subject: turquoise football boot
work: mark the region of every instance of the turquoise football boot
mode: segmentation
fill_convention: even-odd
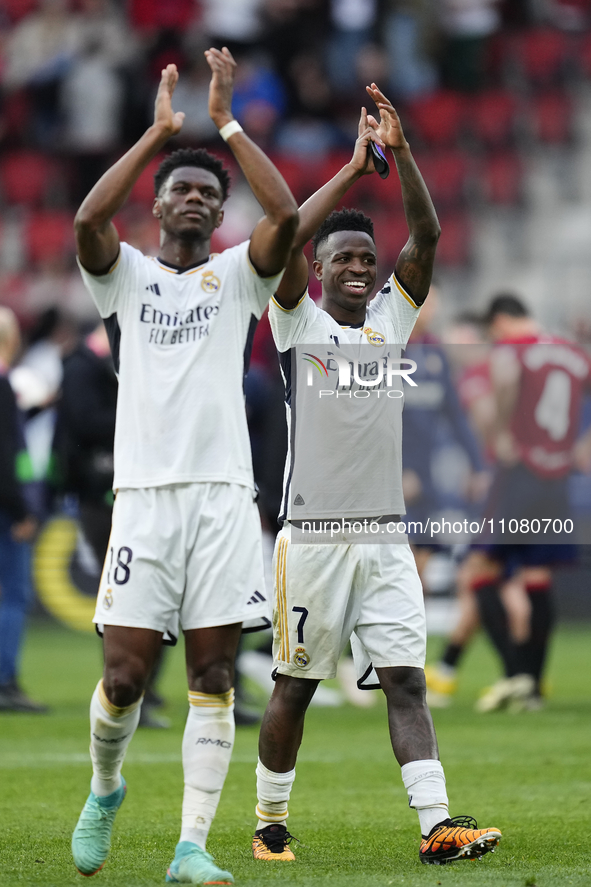
[[[126,783],[122,776],[121,787],[106,797],[98,797],[91,791],[81,813],[72,837],[72,852],[76,869],[84,876],[92,876],[102,868],[110,851],[112,826],[117,812],[125,797],[126,791]]]
[[[174,859],[169,868],[166,877],[167,882],[192,884],[197,885],[226,885],[235,883],[233,877],[229,872],[219,869],[215,864],[211,855],[196,844],[187,841],[177,843]]]

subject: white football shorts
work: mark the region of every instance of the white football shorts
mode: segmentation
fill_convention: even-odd
[[[111,537],[100,583],[94,620],[100,628],[104,624],[151,629],[164,633],[166,640],[174,642],[180,631],[219,626],[242,622],[254,628],[270,625],[270,609],[264,585],[260,518],[251,489],[237,484],[205,482],[138,489],[119,489],[115,500]]]
[[[279,674],[312,679],[335,678],[338,661],[347,643],[351,639],[360,685],[368,688],[376,685],[375,668],[404,666],[424,668],[426,648],[426,627],[423,594],[413,555],[408,544],[290,544],[290,526],[287,522],[277,538],[274,555],[274,667]]]

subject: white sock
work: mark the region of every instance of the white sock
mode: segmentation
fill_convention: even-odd
[[[117,790],[121,784],[121,769],[127,748],[138,725],[142,699],[127,707],[118,707],[110,703],[105,693],[102,678],[98,684],[91,700],[90,709],[91,740],[90,753],[93,766],[93,775],[91,781],[91,790],[96,796],[104,797]]]
[[[258,818],[257,829],[261,829],[270,824],[280,824],[285,825],[288,815],[288,801],[296,773],[295,769],[284,773],[276,773],[267,769],[259,759],[256,767],[257,783],[257,795],[258,803],[255,811]]]
[[[449,817],[448,802],[444,772],[439,760],[423,760],[411,762],[402,766],[401,771],[403,782],[407,790],[409,798],[409,806],[415,808],[418,813],[422,836],[426,837],[433,827]]]
[[[182,809],[182,824],[180,841],[189,841],[197,844],[204,849],[211,824],[215,815],[229,766],[235,736],[234,711],[234,689],[218,695],[189,691],[189,711],[182,744],[182,756],[185,784]]]

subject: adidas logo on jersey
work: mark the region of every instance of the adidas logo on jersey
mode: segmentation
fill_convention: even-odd
[[[263,602],[267,599],[257,590],[249,600],[246,604],[256,604],[260,602]]]
[[[161,296],[161,294],[158,283],[157,283],[149,285],[144,288],[154,293],[158,296]]]
[[[301,494],[297,494],[297,495],[294,500],[294,505],[298,506],[305,505],[305,502]]]

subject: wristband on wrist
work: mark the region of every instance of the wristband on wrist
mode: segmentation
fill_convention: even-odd
[[[229,137],[236,133],[244,131],[242,127],[237,120],[234,119],[223,126],[219,131],[220,135],[224,141],[227,141]]]

